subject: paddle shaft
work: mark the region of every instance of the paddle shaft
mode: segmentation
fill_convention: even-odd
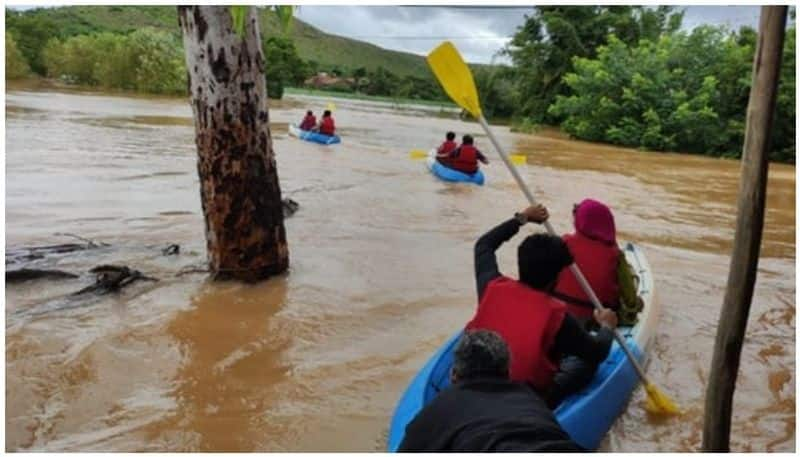
[[[537,204],[535,198],[510,160],[491,130],[484,117],[481,115],[478,120],[505,164],[532,206]],[[569,267],[581,286],[583,290],[589,297],[593,305],[598,309],[603,309],[602,305],[586,279],[575,262],[573,262]],[[646,385],[650,384],[641,366],[638,361],[627,346],[623,337],[615,328],[613,331],[615,338],[633,365],[638,375]],[[550,235],[557,235],[549,221],[545,221],[543,224]]]

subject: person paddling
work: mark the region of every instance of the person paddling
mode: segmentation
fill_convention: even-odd
[[[564,303],[550,294],[561,271],[572,263],[573,259],[565,242],[559,237],[541,233],[530,235],[518,246],[517,255],[519,279],[514,280],[499,273],[495,251],[506,241],[518,233],[520,227],[529,222],[542,223],[549,217],[546,208],[538,204],[527,208],[483,235],[475,244],[475,271],[479,304],[474,316],[466,326],[466,330],[486,329],[497,332],[508,343],[511,353],[510,376],[512,380],[527,382],[545,397],[550,406],[554,407],[568,395],[578,391],[590,382],[599,363],[607,357],[613,340],[613,330],[617,324],[616,313],[607,309],[594,311],[594,316],[601,328],[594,334],[588,333],[576,319],[568,314]]]
[[[438,148],[436,157],[438,161],[445,165],[448,165],[449,157],[452,152],[456,149],[458,145],[455,141],[455,133],[451,131],[446,133],[446,139]]]
[[[430,403],[425,406],[407,426],[399,451],[426,452],[464,451],[472,452],[489,451],[524,452],[563,451],[579,452],[584,450],[573,442],[556,420],[552,412],[531,387],[521,383],[514,383],[509,378],[510,356],[508,346],[497,333],[484,330],[464,332],[454,351],[454,360],[450,374],[451,386],[438,394]]]
[[[450,168],[457,170],[470,175],[475,173],[479,170],[478,161],[485,164],[489,163],[487,158],[474,146],[474,138],[470,135],[464,135],[462,139],[462,144],[456,148],[446,157],[442,163]]]
[[[330,136],[333,136],[335,133],[335,124],[330,110],[325,110],[322,117],[320,121],[319,125],[316,129],[319,133]]]
[[[299,130],[309,131],[314,128],[317,122],[316,118],[311,110],[308,110],[305,116],[299,125]]]
[[[620,325],[633,325],[636,321],[636,314],[643,309],[643,302],[636,294],[634,278],[631,268],[617,244],[614,217],[609,207],[601,202],[593,199],[585,199],[573,207],[573,221],[576,232],[562,236],[572,256],[597,296],[604,306],[617,312]],[[560,273],[553,295],[566,303],[568,312],[581,321],[591,321],[594,307],[572,272],[565,269]]]

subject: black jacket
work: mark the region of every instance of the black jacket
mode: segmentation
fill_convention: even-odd
[[[497,378],[484,378],[459,383],[441,392],[408,425],[399,450],[421,452],[466,451],[476,452],[483,451],[535,452],[550,451],[584,451],[573,442],[556,421],[552,412],[534,390],[526,385]]]

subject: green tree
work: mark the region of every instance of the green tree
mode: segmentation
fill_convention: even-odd
[[[135,79],[136,89],[143,92],[158,93],[180,93],[186,91],[186,75],[185,60],[182,48],[172,34],[149,28],[144,28],[131,34],[128,40],[130,49],[134,57],[136,66]]]
[[[514,83],[514,73],[512,68],[505,66],[488,67],[476,68],[473,72],[477,88],[481,96],[481,102],[484,113],[487,118],[511,118],[517,108],[519,96]]]
[[[22,12],[6,9],[6,30],[10,32],[23,56],[30,66],[31,70],[41,75],[45,75],[45,67],[42,58],[42,52],[45,46],[50,39],[57,36],[57,28],[55,23],[48,18],[33,14],[26,14]]]
[[[574,71],[563,77],[570,95],[559,95],[549,110],[551,115],[563,118],[562,128],[570,134],[583,139],[660,150],[674,150],[720,156],[739,157],[741,153],[755,42],[755,36],[748,27],[732,34],[723,28],[703,26],[692,31],[665,35],[656,41],[644,39],[632,48],[612,34],[607,45],[598,47],[596,58],[575,58]],[[787,36],[774,130],[773,159],[794,162],[795,146],[794,31],[792,27]]]
[[[294,42],[290,39],[282,37],[270,37],[262,39],[263,50],[265,57],[265,75],[267,82],[267,91],[270,98],[278,99],[282,98],[284,86],[300,86],[311,73],[310,67],[298,55]]]
[[[10,80],[22,78],[28,75],[30,71],[29,66],[24,57],[18,48],[16,42],[11,34],[7,30],[5,33],[5,63],[6,79]]]
[[[568,89],[562,77],[573,70],[573,57],[593,58],[596,54],[598,47],[604,45],[609,34],[614,33],[623,43],[634,44],[643,38],[653,39],[676,30],[680,25],[682,13],[674,13],[672,7],[661,7],[657,8],[626,6],[538,6],[534,15],[526,17],[525,23],[519,27],[505,52],[512,58],[516,72],[516,84],[521,98],[517,114],[530,118],[537,122],[557,123],[560,119],[547,110],[558,95],[567,95]]]

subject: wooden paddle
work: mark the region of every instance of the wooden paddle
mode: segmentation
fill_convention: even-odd
[[[470,70],[452,43],[445,41],[430,53],[427,57],[427,61],[443,88],[453,101],[466,110],[478,120],[521,189],[531,204],[537,204],[534,197],[492,132],[482,113],[475,84]],[[660,414],[677,414],[680,410],[675,403],[658,389],[646,376],[643,369],[630,350],[621,334],[615,328],[614,335],[616,340],[632,364],[643,383],[648,396],[646,407],[650,412]],[[600,302],[577,265],[574,263],[569,267],[597,310],[603,308]],[[549,221],[545,221],[544,225],[550,234],[557,235]]]

